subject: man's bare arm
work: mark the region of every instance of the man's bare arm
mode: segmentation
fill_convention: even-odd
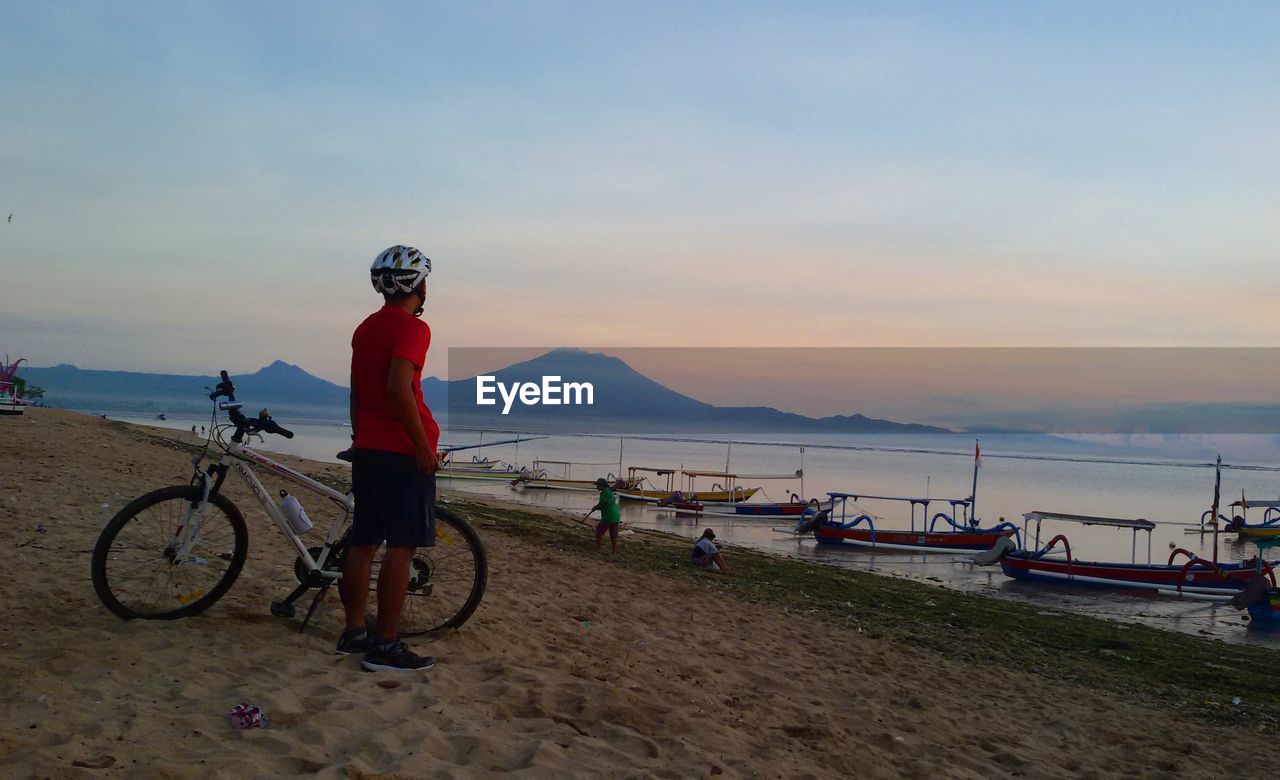
[[[437,456],[430,444],[419,416],[412,388],[415,366],[405,358],[392,357],[387,382],[387,392],[396,419],[409,436],[415,448],[415,457],[419,470],[425,473],[434,473],[438,467]]]

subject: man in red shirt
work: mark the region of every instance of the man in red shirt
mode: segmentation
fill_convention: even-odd
[[[379,254],[370,270],[374,288],[384,296],[385,305],[362,322],[353,335],[351,372],[352,478],[355,508],[341,584],[347,626],[337,642],[336,654],[364,653],[363,668],[372,671],[414,671],[432,668],[435,659],[417,655],[398,639],[398,621],[404,603],[415,549],[435,544],[435,481],[439,428],[422,398],[421,376],[430,339],[430,329],[421,319],[431,261],[414,248],[396,245]],[[377,591],[377,624],[371,636],[366,630],[366,611],[371,563],[383,542],[387,548],[379,571]]]

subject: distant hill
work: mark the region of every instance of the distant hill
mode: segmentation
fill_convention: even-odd
[[[45,403],[58,407],[100,411],[179,414],[206,414],[212,409],[208,397],[209,389],[219,381],[216,377],[81,369],[72,365],[62,364],[48,368],[24,367],[20,373],[30,382],[46,389]],[[290,410],[297,416],[320,419],[345,418],[347,414],[348,389],[309,374],[298,366],[278,360],[251,374],[231,374],[237,388],[237,397],[254,409]]]
[[[423,382],[424,396],[436,415],[456,425],[585,432],[724,433],[949,433],[944,428],[900,423],[857,415],[812,418],[767,407],[718,407],[678,393],[637,372],[619,358],[573,349],[560,349],[494,372],[499,382],[539,382],[543,376],[558,375],[566,381],[589,382],[594,386],[594,406],[517,406],[505,417],[499,407],[475,407],[475,379],[446,381],[431,376]],[[218,381],[215,377],[116,371],[85,370],[66,364],[45,368],[24,368],[21,375],[46,390],[45,402],[55,406],[105,412],[200,414],[209,412],[208,389]],[[252,408],[267,407],[283,417],[346,420],[349,389],[311,375],[300,367],[279,360],[251,374],[232,374],[238,397]]]
[[[539,382],[543,376],[561,376],[563,381],[592,383],[594,390],[593,406],[513,406],[509,414],[503,416],[501,404],[483,407],[475,405],[476,385],[474,378],[428,383],[425,391],[438,409],[447,407],[450,421],[460,424],[523,429],[591,432],[742,433],[950,433],[946,428],[900,423],[857,415],[814,418],[766,407],[718,407],[678,393],[637,372],[620,358],[574,349],[558,349],[492,373],[498,382],[508,385],[518,382]]]

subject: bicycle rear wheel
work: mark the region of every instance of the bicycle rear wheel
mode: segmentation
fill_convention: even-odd
[[[200,614],[225,594],[240,573],[247,554],[247,529],[242,514],[229,499],[219,494],[211,498],[189,554],[178,558],[176,547],[183,525],[190,522],[193,505],[201,499],[201,489],[192,485],[165,487],[131,501],[106,525],[95,547],[91,566],[92,580],[99,599],[114,613],[125,619],[175,619]]]
[[[464,519],[448,508],[438,504],[436,511],[436,543],[434,547],[418,548],[413,559],[405,603],[399,620],[399,633],[403,638],[463,625],[474,613],[480,602],[487,584],[487,559],[483,545],[478,535]],[[372,580],[377,580],[380,559],[371,573]]]

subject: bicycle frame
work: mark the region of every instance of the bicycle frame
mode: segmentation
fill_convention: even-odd
[[[349,493],[341,493],[261,454],[237,442],[230,442],[225,449],[226,453],[231,456],[231,465],[256,497],[281,534],[293,545],[307,571],[318,573],[322,578],[336,580],[341,578],[341,572],[323,569],[336,543],[340,539],[354,508],[354,497]],[[249,464],[257,464],[277,476],[331,500],[343,511],[327,533],[318,557],[313,557],[305,542],[294,530]],[[198,532],[210,494],[211,474],[206,471],[201,473],[205,495],[199,507],[192,507],[197,519],[186,524],[188,531],[178,553],[179,559],[185,558]]]

